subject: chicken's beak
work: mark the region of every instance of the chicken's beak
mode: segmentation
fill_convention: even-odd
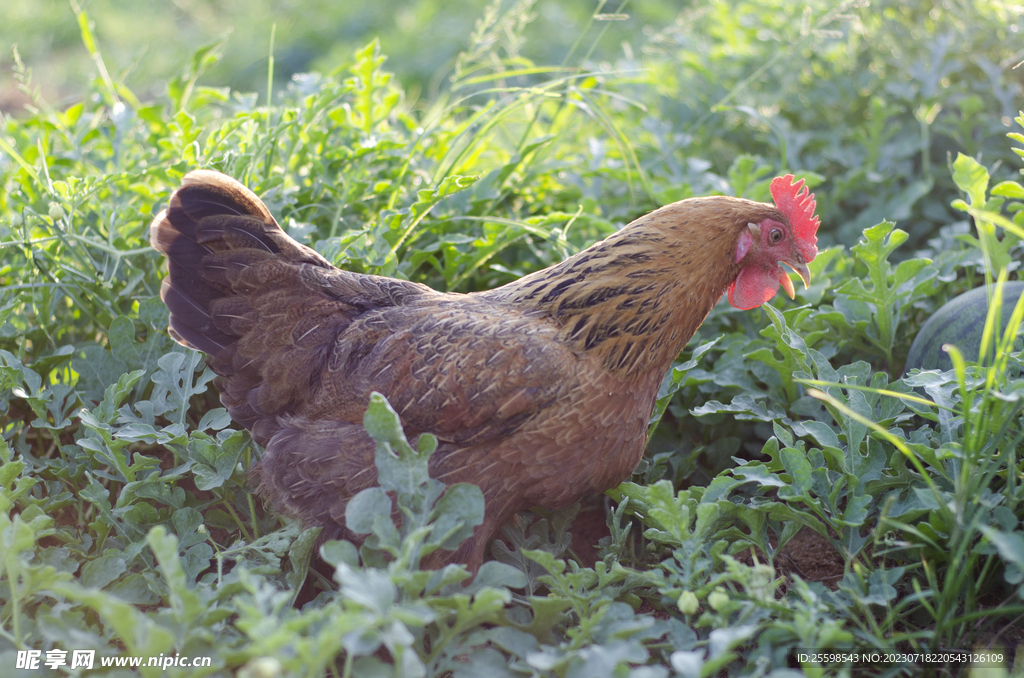
[[[784,260],[780,261],[796,272],[804,284],[805,289],[808,289],[811,277],[808,265],[797,256],[795,261]],[[791,299],[795,299],[795,289],[787,273],[780,266],[780,281],[782,286],[787,294]]]

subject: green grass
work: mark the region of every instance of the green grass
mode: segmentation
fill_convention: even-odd
[[[951,2],[932,12],[893,4],[734,3],[685,10],[674,23],[664,5],[637,3],[640,16],[662,18],[648,30],[584,14],[570,35],[554,35],[543,4],[506,3],[457,20],[477,28],[428,87],[422,73],[389,74],[379,46],[368,38],[340,66],[282,81],[263,61],[257,94],[226,88],[232,45],[180,55],[162,96],[107,62],[104,23],[79,13],[79,58],[94,70],[79,83],[89,94],[56,108],[36,93],[29,57],[12,71],[32,105],[0,126],[0,670],[12,674],[18,650],[95,649],[99,656],[211,656],[211,668],[141,669],[143,675],[525,676],[834,675],[840,668],[797,660],[797,652],[1014,647],[1024,609],[1024,491],[1021,487],[1021,304],[1000,337],[990,317],[982,363],[902,376],[902,365],[916,331],[944,301],[983,282],[1019,278],[1024,191],[1016,180],[1024,138],[1010,127],[1019,99],[1012,28],[1022,20],[999,3]],[[337,572],[301,610],[293,605],[314,557],[315,532],[284,522],[252,495],[245,472],[262,451],[226,416],[200,355],[171,343],[158,293],[163,261],[148,245],[148,223],[186,172],[199,166],[224,170],[262,196],[288,232],[347,269],[411,279],[454,292],[489,288],[559,261],[659,204],[713,191],[766,200],[771,177],[794,171],[815,187],[823,224],[811,288],[748,313],[717,306],[664,382],[646,458],[630,481],[609,492],[614,508],[597,566],[583,567],[568,548],[574,510],[523,516],[471,584],[461,566],[422,572],[417,563],[433,549],[454,546],[481,517],[480,492],[471,486],[442,487],[426,475],[429,437],[410,447],[386,402],[374,402],[365,423],[378,444],[378,475],[410,518],[396,530],[380,489],[367,491],[350,505],[348,524],[371,536],[361,550],[339,541],[320,552]],[[846,568],[834,588],[779,573],[779,550],[803,527],[817,531],[841,554]],[[846,672],[926,675],[935,668],[914,664],[848,668]],[[430,35],[437,7],[422,1],[423,34]],[[126,669],[74,670],[71,675],[121,675]],[[294,48],[288,31],[277,29],[282,53]]]

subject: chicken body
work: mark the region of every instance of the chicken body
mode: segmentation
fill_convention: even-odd
[[[778,262],[786,262],[808,281],[807,263],[814,255],[813,200],[786,183],[793,206],[776,196],[779,207],[723,196],[688,200],[661,208],[566,261],[494,290],[464,295],[440,293],[417,283],[342,271],[284,234],[260,200],[240,184],[216,172],[196,171],[189,174],[151,227],[151,243],[170,260],[162,295],[171,312],[170,330],[176,341],[206,352],[227,409],[267,450],[255,471],[262,493],[283,512],[324,527],[323,538],[361,539],[346,530],[344,512],[349,498],[376,483],[374,444],[361,425],[372,391],[383,393],[400,415],[408,437],[432,432],[440,443],[430,462],[430,475],[446,483],[470,482],[480,486],[486,500],[485,520],[456,552],[437,551],[427,566],[462,561],[477,570],[488,541],[515,512],[537,505],[557,509],[626,479],[641,458],[657,391],[672,362],[725,290],[735,306],[751,307],[771,298],[780,285],[793,288]]]

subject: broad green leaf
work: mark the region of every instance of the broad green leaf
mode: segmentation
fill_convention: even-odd
[[[450,486],[434,507],[430,515],[434,523],[433,531],[428,542],[449,550],[455,550],[461,542],[472,536],[474,527],[483,523],[484,517],[484,495],[476,485],[461,483]]]
[[[799,496],[809,496],[812,485],[812,468],[805,455],[801,452],[789,447],[781,449],[781,456],[786,472],[790,475],[793,488]]]
[[[174,535],[168,534],[163,526],[158,525],[150,530],[146,539],[155,556],[168,588],[169,601],[176,620],[186,624],[191,622],[204,612],[205,605],[196,592],[189,589],[187,582],[187,574],[179,557],[179,544]]]
[[[972,206],[980,207],[985,205],[986,201],[985,197],[989,180],[988,170],[974,159],[959,152],[953,163],[953,178],[958,187],[968,195]]]
[[[392,501],[385,490],[378,487],[364,489],[349,501],[346,507],[345,519],[347,528],[356,534],[368,534],[372,532],[374,523],[377,518],[383,516],[390,520],[392,509]]]
[[[84,587],[89,588],[101,589],[117,579],[127,569],[124,559],[116,556],[104,556],[83,564],[79,578]]]
[[[1016,199],[1024,199],[1024,188],[1019,183],[1012,181],[1003,181],[993,187],[990,195]]]

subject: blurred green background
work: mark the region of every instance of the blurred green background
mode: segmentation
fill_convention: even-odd
[[[315,70],[327,74],[350,62],[353,51],[375,37],[380,39],[383,53],[389,56],[388,69],[397,73],[403,85],[414,93],[439,87],[461,51],[467,47],[475,25],[489,3],[485,0],[221,0],[214,2],[199,0],[81,0],[80,6],[95,24],[94,30],[105,61],[115,80],[122,80],[144,100],[162,94],[162,82],[178,73],[192,52],[201,46],[223,41],[221,61],[205,79],[206,84],[227,86],[244,91],[265,91],[271,34],[274,29],[275,82],[282,86],[293,73]],[[0,62],[4,107],[21,100],[11,75],[12,45],[16,46],[52,105],[79,99],[96,71],[82,46],[76,17],[68,0],[8,0],[0,4]],[[623,40],[635,45],[651,27],[673,23],[681,6],[671,1],[607,2],[600,8],[597,0],[562,0],[534,4],[530,39],[522,48],[525,56],[542,64],[557,64],[564,58],[597,8],[609,17],[598,29],[609,32],[597,45],[596,57],[603,60],[621,55]]]
[[[865,228],[889,217],[911,233],[911,245],[923,248],[942,226],[963,220],[947,206],[958,194],[944,166],[960,151],[994,168],[996,180],[1016,175],[1016,159],[1005,143],[1024,93],[1024,5],[991,0],[949,0],[915,3],[898,0],[812,0],[798,5],[786,0],[702,0],[684,3],[662,0],[392,0],[329,2],[325,0],[174,0],[8,0],[0,4],[0,111],[20,116],[35,90],[46,105],[59,109],[98,93],[97,68],[84,46],[74,8],[86,12],[109,75],[145,102],[167,102],[169,81],[181,77],[196,50],[211,45],[219,59],[197,84],[254,93],[265,103],[272,35],[276,97],[297,73],[316,71],[331,77],[345,73],[356,49],[377,38],[403,93],[403,110],[416,114],[443,106],[457,95],[451,86],[459,54],[472,47],[479,53],[467,59],[482,73],[488,68],[477,59],[494,59],[494,69],[565,66],[598,75],[631,116],[626,132],[642,166],[680,189],[658,193],[649,205],[632,204],[628,214],[694,193],[728,190],[725,178],[738,157],[751,155],[783,169],[817,173],[823,183],[819,207],[831,228],[825,241],[853,244]],[[473,40],[474,29],[489,12],[501,19],[484,42]],[[19,85],[12,47],[32,73],[31,86]],[[540,72],[510,81],[513,87],[544,83],[548,76]]]

